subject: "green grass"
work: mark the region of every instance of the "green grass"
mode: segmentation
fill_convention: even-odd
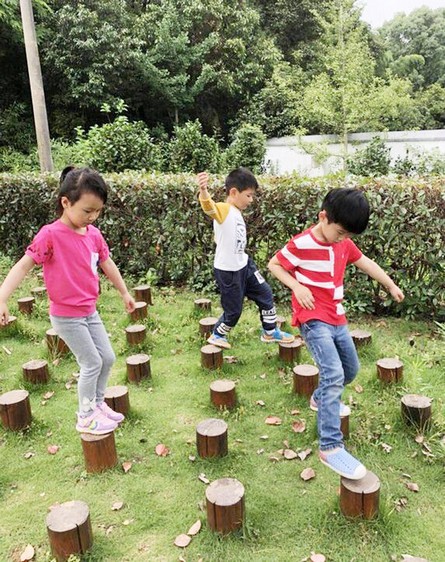
[[[89,561],[177,561],[181,555],[188,561],[301,561],[315,552],[323,553],[329,562],[400,560],[402,554],[419,555],[433,562],[443,560],[445,550],[444,519],[444,411],[443,343],[434,324],[364,318],[351,322],[351,327],[362,327],[373,332],[373,344],[359,351],[362,367],[356,382],[345,393],[346,400],[352,400],[351,435],[346,446],[381,478],[380,516],[370,521],[345,519],[339,511],[339,478],[317,461],[316,419],[306,400],[292,394],[292,369],[280,363],[276,346],[260,343],[257,311],[248,303],[231,339],[236,363],[224,365],[221,373],[201,369],[197,314],[192,303],[199,295],[168,289],[154,291],[154,306],[149,309],[147,341],[137,349],[151,354],[152,381],[129,386],[131,414],[115,435],[119,464],[113,469],[98,475],[86,474],[79,435],[75,432],[76,387],[65,388],[78,366],[70,355],[54,365],[50,362],[51,381],[46,385],[33,386],[23,383],[21,365],[31,359],[48,358],[43,336],[49,327],[46,302],[39,302],[31,318],[20,316],[16,327],[0,331],[0,392],[25,387],[30,393],[33,422],[28,432],[0,431],[0,561],[18,560],[28,542],[36,548],[36,561],[50,561],[45,519],[50,505],[79,498],[89,505],[94,537],[93,551],[83,558]],[[223,539],[208,529],[203,509],[206,485],[197,478],[203,472],[210,481],[226,476],[239,479],[245,485],[246,519],[243,530]],[[125,358],[136,351],[127,347],[124,329],[129,322],[116,291],[104,285],[99,307],[118,358],[108,384],[126,384]],[[415,433],[400,421],[400,397],[408,392],[425,394],[433,398],[434,425],[424,438],[430,450],[415,441]],[[196,459],[195,425],[207,418],[223,416],[229,427],[229,455],[223,459]],[[222,377],[237,380],[238,407],[232,412],[215,412],[209,400],[209,382]],[[375,360],[396,355],[404,362],[404,383],[384,387],[376,378]],[[270,460],[287,440],[293,450],[312,448],[312,454],[304,460]],[[204,523],[200,532],[183,552],[172,544],[178,534],[185,533],[198,518]],[[17,314],[13,299],[29,294],[30,288],[42,283],[32,275],[11,300],[11,312]],[[305,433],[297,434],[290,429],[296,407],[307,424]],[[168,457],[157,457],[153,450],[158,443],[165,443],[172,451]],[[298,476],[305,467],[314,467],[316,478],[306,483]],[[281,417],[281,426],[267,426],[264,421],[269,414]],[[419,493],[410,492],[404,484],[410,481],[419,484]],[[220,313],[217,296],[213,296],[212,316]],[[49,444],[61,446],[56,455],[46,453]],[[120,464],[131,460],[131,470],[125,474]],[[115,501],[125,502],[120,511],[110,509]],[[43,403],[43,395],[51,389],[55,396]],[[305,349],[300,362],[312,362]],[[407,498],[407,505],[398,511],[401,498]],[[363,387],[363,393],[353,389],[356,383]],[[382,442],[393,447],[387,454]],[[255,404],[263,399],[265,407]],[[26,452],[35,454],[26,460]]]

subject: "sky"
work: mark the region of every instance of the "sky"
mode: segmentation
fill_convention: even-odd
[[[432,9],[441,8],[445,8],[445,0],[358,0],[357,4],[361,4],[364,8],[363,12],[362,19],[369,23],[375,29],[381,26],[384,22],[393,18],[395,14],[402,12],[407,14],[422,6],[426,6]]]

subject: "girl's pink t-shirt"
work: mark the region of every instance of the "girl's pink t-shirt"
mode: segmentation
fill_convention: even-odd
[[[109,256],[109,249],[99,229],[91,225],[86,226],[86,234],[79,234],[57,219],[56,221],[42,227],[28,247],[25,253],[33,259],[36,264],[42,264],[45,283],[50,301],[50,314],[54,316],[77,317],[87,316],[95,312],[99,289],[98,265],[106,260]]]

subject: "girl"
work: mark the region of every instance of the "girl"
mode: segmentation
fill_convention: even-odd
[[[9,316],[7,300],[35,264],[42,264],[45,283],[50,301],[50,320],[55,331],[67,344],[76,358],[80,368],[78,387],[79,407],[76,428],[79,432],[90,433],[99,435],[113,431],[124,418],[122,414],[113,411],[104,401],[106,385],[115,356],[107,334],[96,307],[99,290],[98,265],[122,296],[127,313],[135,310],[135,302],[129,293],[118,269],[110,256],[108,247],[100,231],[92,224],[98,217],[107,199],[107,184],[97,172],[88,168],[67,167],[62,171],[57,204],[58,220],[42,227],[22,257],[11,269],[0,288],[0,323],[7,324]]]

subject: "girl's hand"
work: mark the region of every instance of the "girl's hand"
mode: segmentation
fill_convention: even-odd
[[[135,306],[135,301],[133,297],[127,292],[122,295],[122,300],[123,298],[125,308],[128,313],[130,313],[134,311],[136,307]]]
[[[309,310],[315,310],[315,301],[314,297],[312,293],[308,288],[300,284],[292,290],[298,302],[302,308]]]
[[[6,326],[8,324],[9,320],[9,311],[7,306],[6,303],[0,303],[0,325]]]
[[[403,301],[405,297],[403,292],[401,290],[397,285],[393,285],[389,290],[391,295],[396,302],[401,302]]]

